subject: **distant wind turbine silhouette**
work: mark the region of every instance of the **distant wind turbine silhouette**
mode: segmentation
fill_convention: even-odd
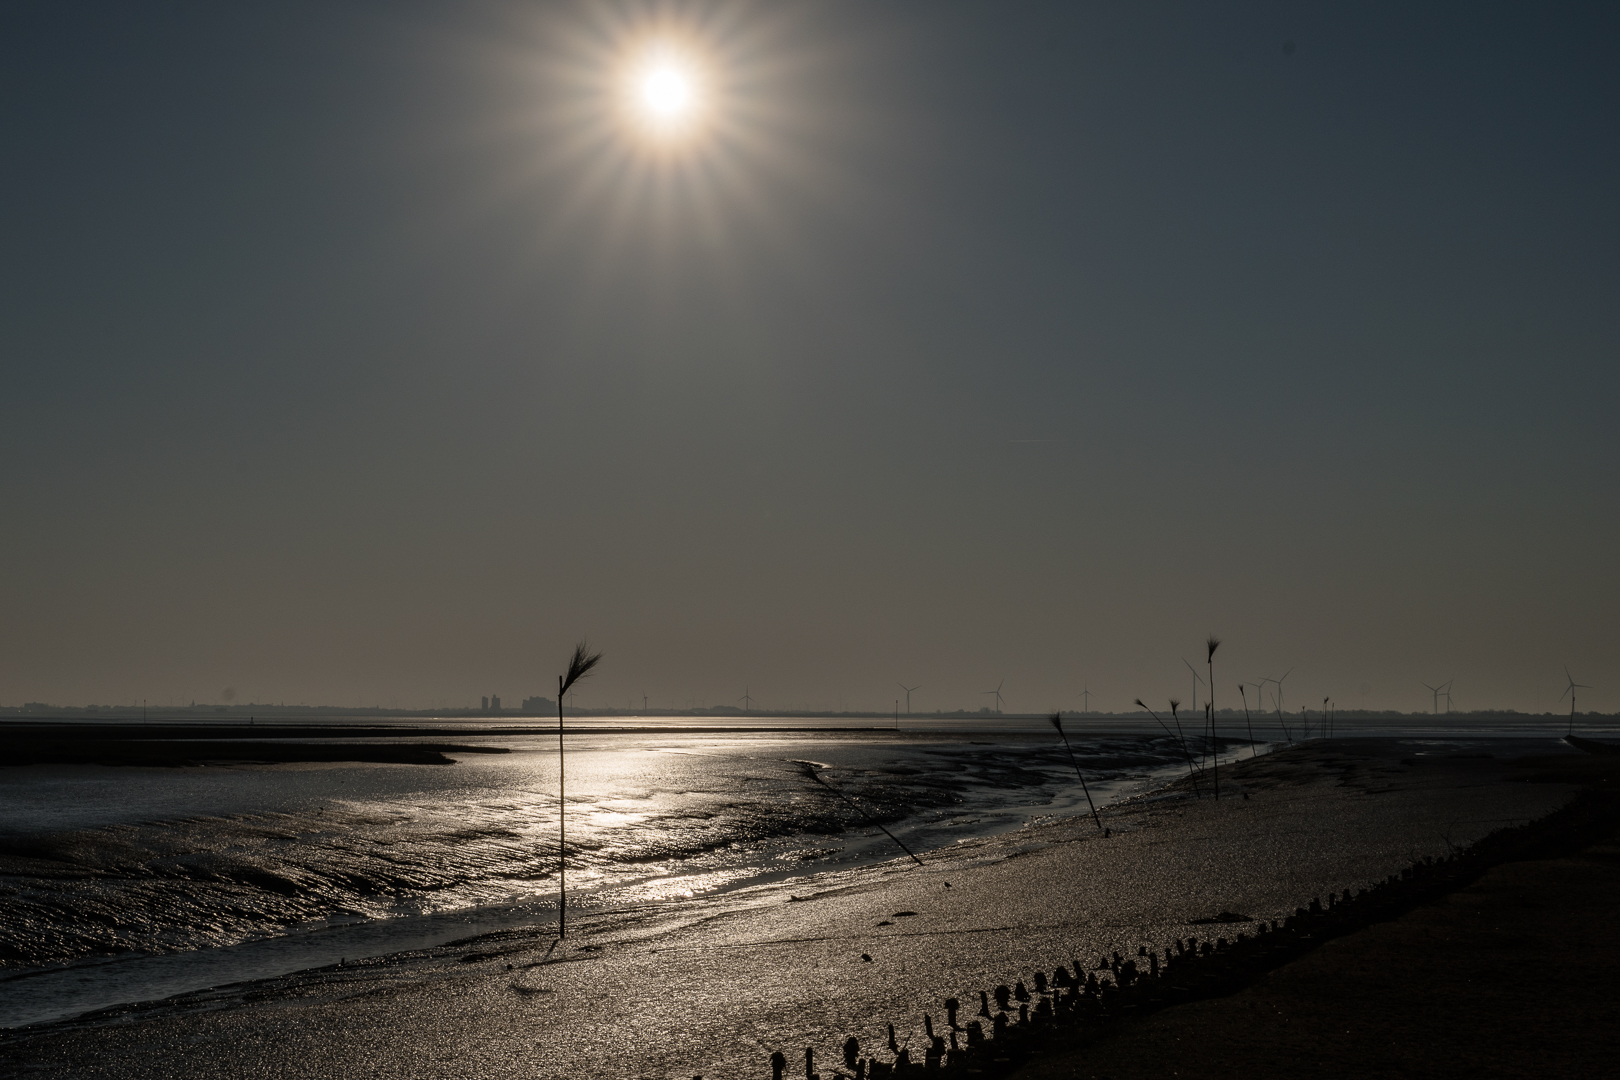
[[[1565,668],[1568,685],[1559,700],[1568,695],[1571,702],[1571,708],[1568,728],[1566,737],[1573,734],[1573,722],[1576,711],[1576,688],[1593,688],[1588,685],[1575,683],[1566,664]]]
[[[1087,687],[1082,691],[1082,695],[1084,702],[1084,710],[1087,714],[1090,712],[1089,701],[1090,692],[1087,684],[1082,684]]]
[[[1449,689],[1452,681],[1448,681],[1437,686],[1432,686],[1426,683],[1420,684],[1431,690],[1433,696],[1433,710],[1434,714],[1438,715],[1438,697]]]
[[[1283,681],[1291,674],[1292,668],[1287,670],[1282,677],[1269,680],[1276,683],[1277,687],[1277,701],[1279,710],[1283,710]]]
[[[999,715],[1002,711],[1003,697],[1001,689],[1005,681],[1004,677],[993,691],[982,692],[981,696],[988,696],[993,695],[995,704],[995,710]]]
[[[906,711],[909,716],[911,712],[910,693],[920,688],[920,685],[912,687],[906,687],[902,684],[897,683],[906,695]]]
[[[751,698],[749,692],[749,686],[745,683],[745,694],[736,700],[743,702],[745,711],[751,711]]]
[[[1190,711],[1197,709],[1197,691],[1198,685],[1204,681],[1193,666],[1183,657],[1183,662],[1190,670],[1194,679],[1192,695],[1192,703],[1190,707]]]

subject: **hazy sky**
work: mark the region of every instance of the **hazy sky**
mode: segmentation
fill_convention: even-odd
[[[1186,692],[1205,634],[1219,633],[1218,704],[1235,703],[1235,683],[1289,670],[1288,704],[1427,708],[1429,683],[1454,677],[1457,708],[1556,709],[1567,662],[1591,708],[1620,709],[1620,129],[1620,9],[1613,4],[820,2],[812,3],[50,3],[10,2],[0,14],[0,501],[0,704],[238,700],[465,707],[484,694],[551,694],[568,647],[583,634],[607,653],[579,704],[729,704],[748,687],[760,707],[888,708],[905,680],[917,709],[977,707],[1004,676],[1007,709],[1112,708]],[[678,39],[706,61],[713,113],[687,146],[659,149],[625,123],[616,95],[624,59],[651,39]]]

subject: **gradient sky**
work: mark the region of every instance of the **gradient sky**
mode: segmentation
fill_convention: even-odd
[[[1235,704],[1235,683],[1289,670],[1288,705],[1425,709],[1431,683],[1454,677],[1457,708],[1557,709],[1567,663],[1591,709],[1620,709],[1620,197],[1620,9],[1611,4],[822,2],[814,3],[52,3],[11,2],[0,16],[0,223],[5,281],[0,294],[0,704],[238,700],[430,707],[547,693],[577,636],[607,651],[580,706],[728,704],[748,689],[762,707],[887,709],[905,680],[917,709],[978,708],[1004,676],[1007,709],[1112,708],[1186,692],[1205,634],[1219,633],[1218,704]],[[626,132],[610,100],[617,64],[652,33],[677,33],[710,60],[719,100],[706,138],[660,156]]]

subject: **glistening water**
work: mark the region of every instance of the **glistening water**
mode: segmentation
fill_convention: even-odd
[[[554,920],[559,865],[556,739],[514,735],[468,741],[511,748],[508,755],[465,755],[452,765],[280,765],[174,769],[44,766],[0,770],[0,1024],[16,1026],[228,983],[428,946],[495,929]],[[1086,812],[1071,760],[1054,734],[770,733],[569,736],[567,761],[569,906],[616,907],[710,894],[753,883],[901,856],[893,841],[865,821],[864,810],[917,852],[1019,826],[1035,817]],[[1160,735],[1073,737],[1075,752],[1099,803],[1183,765],[1179,748]],[[807,761],[854,806],[805,775]]]

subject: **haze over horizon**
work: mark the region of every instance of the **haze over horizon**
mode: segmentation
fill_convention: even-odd
[[[557,672],[580,636],[607,653],[578,704],[731,702],[748,690],[759,707],[887,711],[904,681],[917,711],[977,708],[1004,677],[1007,710],[1110,709],[1187,694],[1207,633],[1218,633],[1217,706],[1236,706],[1236,684],[1289,672],[1286,704],[1417,711],[1451,678],[1457,709],[1558,710],[1568,664],[1585,710],[1620,711],[1619,428],[1620,162],[1617,10],[1599,5],[893,3],[346,3],[247,6],[14,3],[0,17],[4,291],[0,294],[1,704],[243,700],[468,708],[483,694],[554,696]],[[640,42],[671,32],[693,45],[714,78],[714,126],[683,150],[637,146],[605,105],[603,74]]]

